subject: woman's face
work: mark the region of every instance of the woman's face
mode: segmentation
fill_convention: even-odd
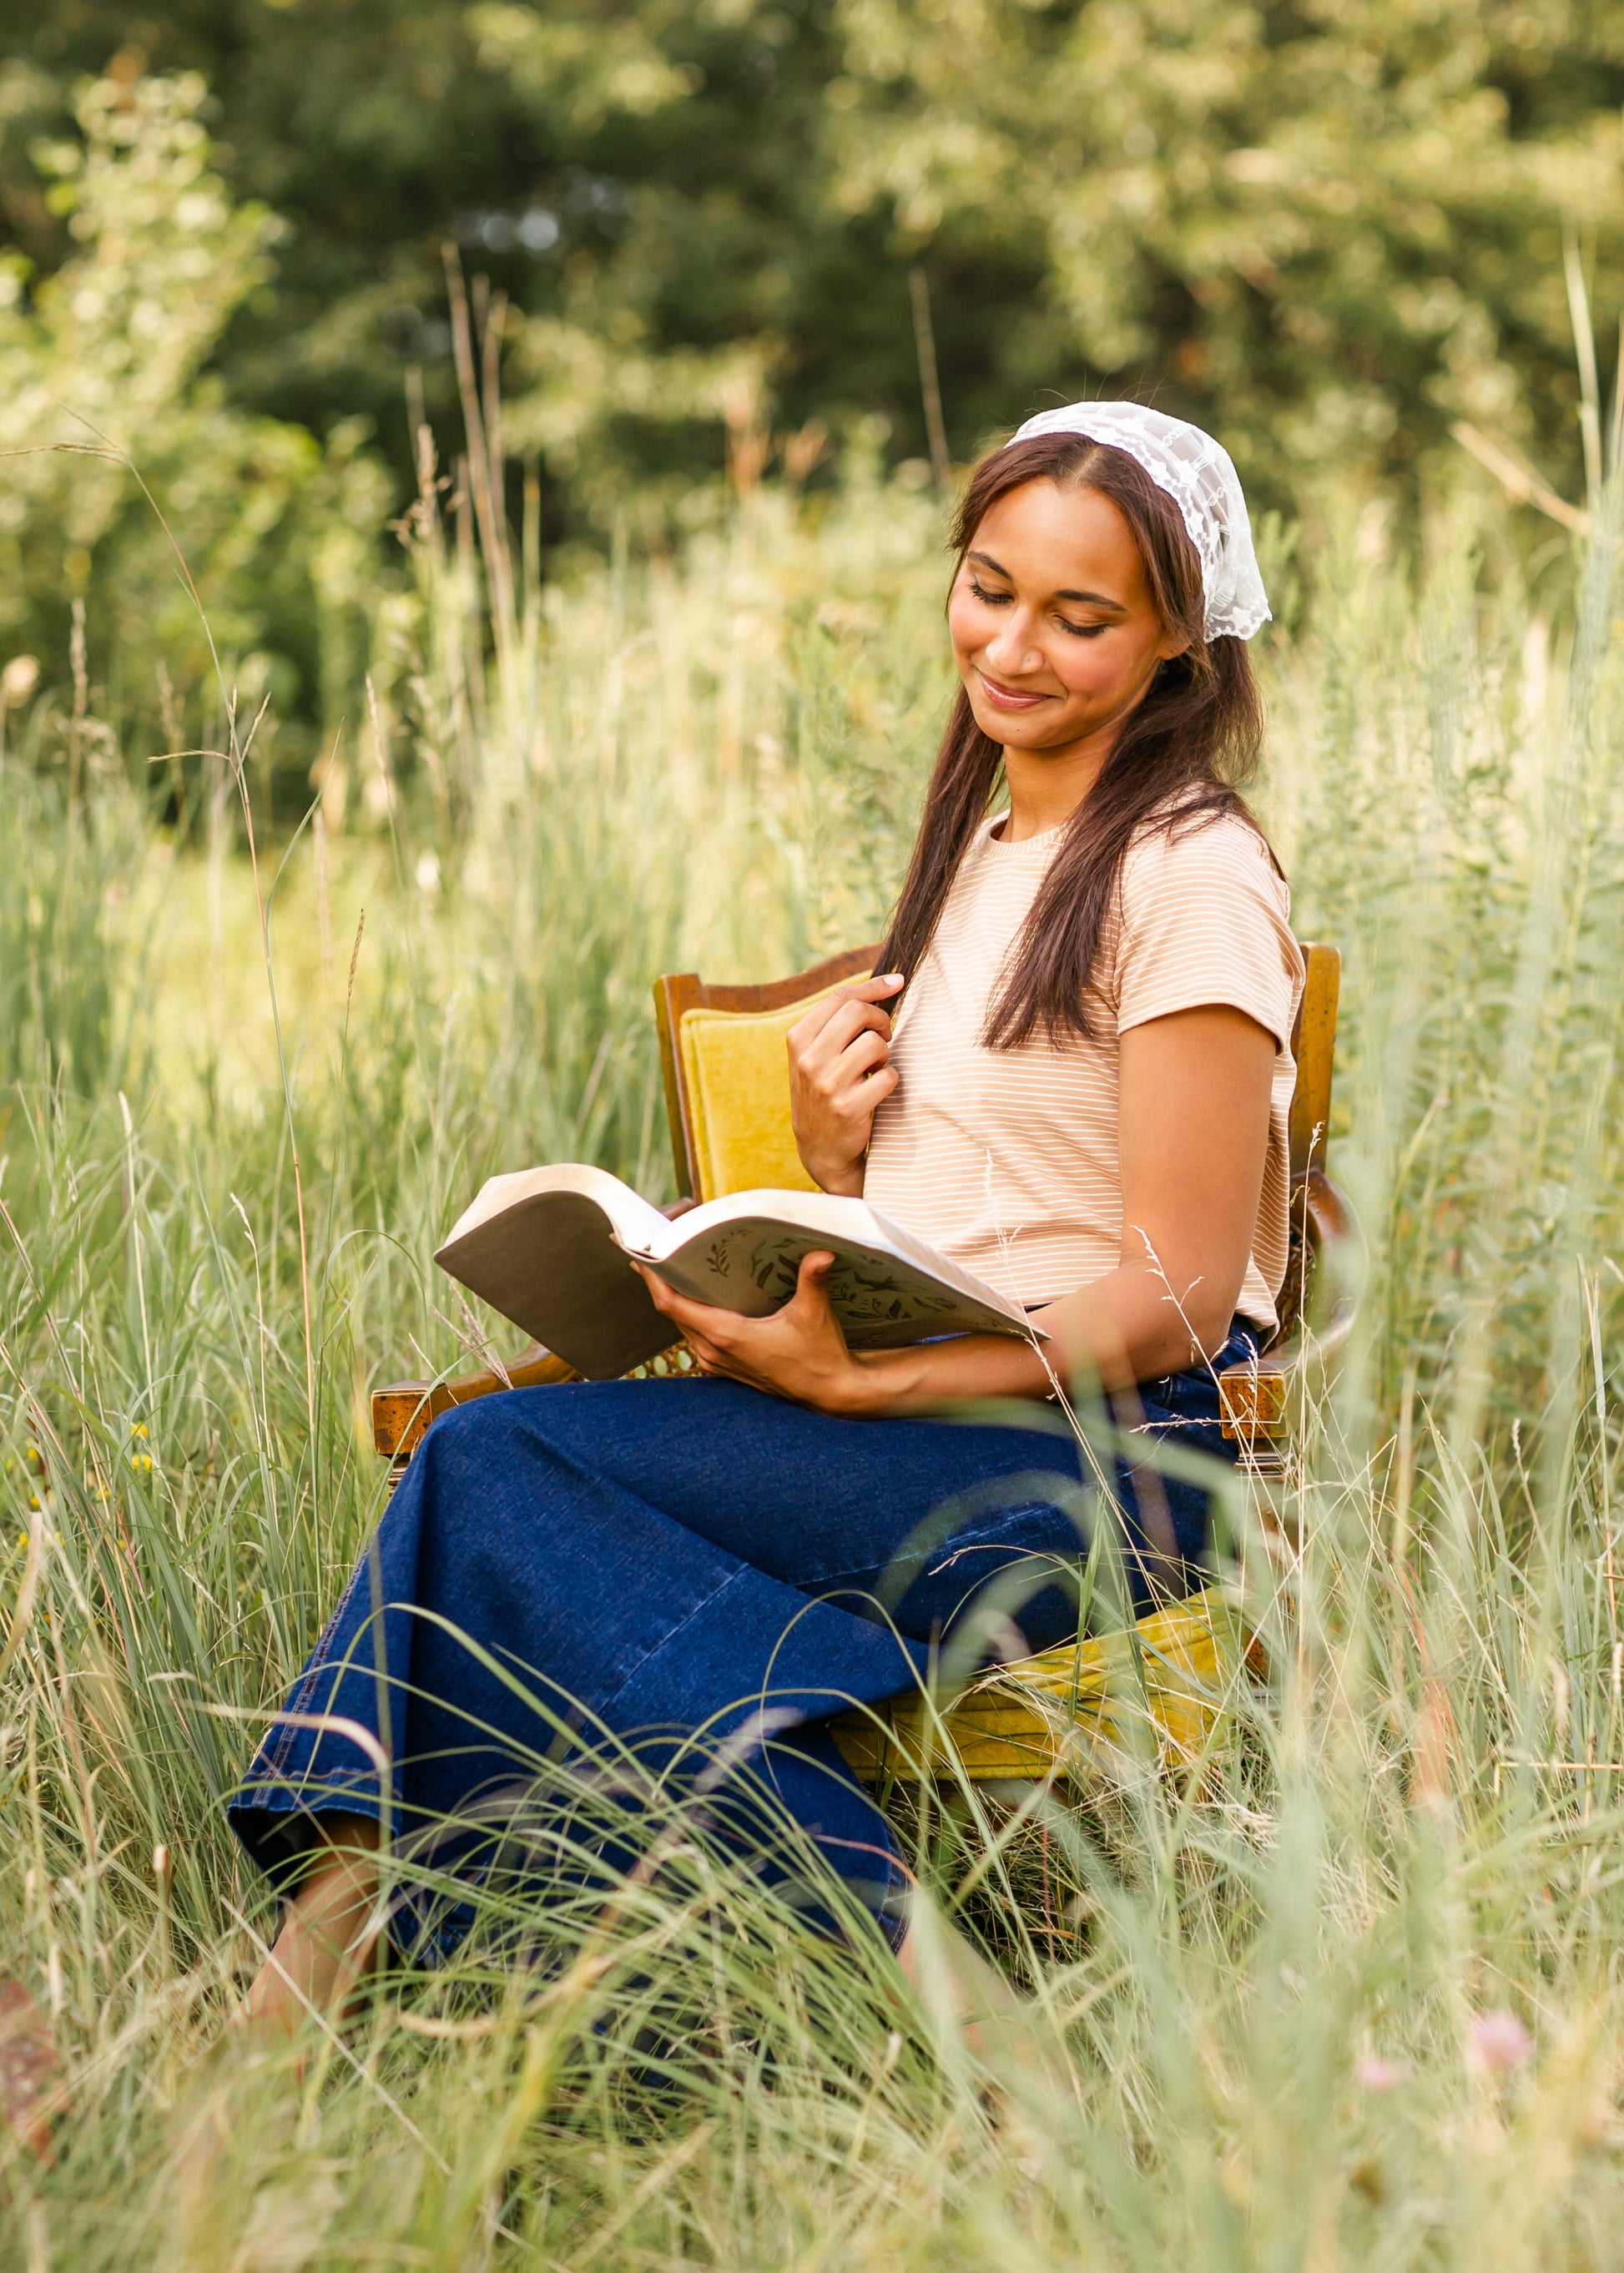
[[[957,664],[977,723],[994,742],[1037,754],[1066,752],[1115,726],[1138,705],[1161,661],[1183,650],[1188,641],[1166,627],[1153,603],[1138,547],[1121,509],[1101,493],[1037,478],[1005,494],[988,511],[975,534],[949,597],[948,621]]]

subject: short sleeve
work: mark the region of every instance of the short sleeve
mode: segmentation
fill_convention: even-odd
[[[1289,894],[1258,833],[1237,815],[1225,815],[1173,833],[1147,832],[1131,847],[1124,864],[1115,976],[1117,1033],[1184,1009],[1218,1004],[1238,1009],[1274,1036],[1280,1052],[1287,1054],[1304,975],[1303,956],[1289,926]]]

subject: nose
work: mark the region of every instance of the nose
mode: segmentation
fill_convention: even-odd
[[[1017,607],[1000,624],[984,649],[986,659],[996,675],[1018,678],[1042,668],[1042,655],[1034,637],[1032,619],[1026,609]]]

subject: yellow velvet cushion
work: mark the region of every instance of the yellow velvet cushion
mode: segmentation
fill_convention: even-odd
[[[876,1708],[849,1712],[831,1722],[836,1743],[862,1780],[942,1778],[955,1773],[942,1747],[950,1744],[959,1769],[970,1782],[1035,1781],[1057,1772],[1080,1777],[1110,1764],[1113,1755],[1149,1749],[1171,1767],[1192,1767],[1214,1737],[1240,1672],[1244,1640],[1236,1609],[1222,1590],[1214,1587],[1143,1618],[1134,1627],[1069,1642],[980,1675],[936,1717],[915,1692]]]
[[[708,1200],[735,1191],[762,1188],[816,1189],[797,1153],[791,1122],[786,1037],[811,1003],[837,990],[833,986],[776,1010],[736,1013],[706,1008],[690,1009],[680,1017],[678,1038],[690,1111],[690,1132],[696,1165],[699,1200]]]

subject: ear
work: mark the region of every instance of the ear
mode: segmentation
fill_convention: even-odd
[[[1192,642],[1191,636],[1169,628],[1165,633],[1155,651],[1158,662],[1171,660],[1189,651]]]

